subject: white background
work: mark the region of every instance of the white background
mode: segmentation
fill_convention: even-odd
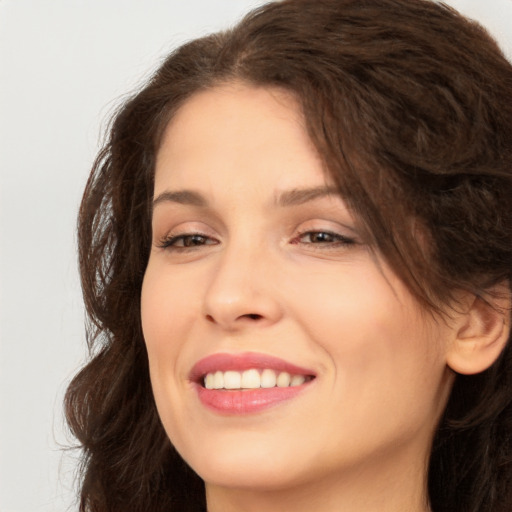
[[[99,145],[101,130],[114,107],[150,73],[169,50],[185,40],[228,26],[251,7],[265,2],[257,0],[0,0],[0,512],[62,512],[75,509],[73,487],[73,454],[62,450],[72,442],[66,435],[61,412],[62,397],[66,384],[85,358],[82,305],[76,267],[75,226],[78,205],[88,171]],[[508,56],[512,58],[512,0],[450,0],[450,4],[484,24],[500,41]]]

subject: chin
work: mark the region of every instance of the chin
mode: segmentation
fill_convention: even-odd
[[[244,490],[263,491],[275,491],[293,487],[301,482],[302,479],[294,477],[289,470],[274,465],[270,454],[264,465],[257,465],[249,459],[236,464],[227,464],[223,462],[211,466],[207,464],[197,472],[206,484],[213,485],[220,487]]]
[[[292,487],[304,480],[299,476],[307,471],[298,463],[296,455],[276,452],[276,450],[262,444],[241,450],[240,445],[236,445],[230,450],[222,450],[214,447],[193,455],[185,454],[185,459],[192,468],[207,484],[238,489],[267,490],[277,490]]]

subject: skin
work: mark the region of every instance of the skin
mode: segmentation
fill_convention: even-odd
[[[153,215],[153,245],[142,289],[142,321],[155,399],[166,432],[181,455],[206,483],[208,511],[274,511],[427,512],[425,472],[433,434],[451,388],[454,374],[447,368],[446,355],[455,335],[453,326],[426,313],[384,261],[377,262],[356,226],[355,219],[339,196],[330,192],[302,202],[279,202],[289,191],[327,187],[331,184],[304,128],[299,108],[293,98],[284,91],[229,84],[194,95],[177,113],[166,130],[157,158],[154,196],[158,198]],[[236,354],[249,351],[271,355],[313,370],[317,378],[297,397],[260,412],[237,416],[219,414],[202,406],[188,372],[200,359],[219,352]],[[200,194],[203,205],[184,196],[166,199],[162,194],[186,190]]]

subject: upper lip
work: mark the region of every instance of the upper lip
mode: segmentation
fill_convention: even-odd
[[[295,365],[277,357],[266,354],[250,352],[236,354],[224,353],[216,353],[199,360],[192,368],[189,375],[189,379],[194,382],[199,382],[206,374],[218,371],[242,371],[252,369],[270,369],[282,372],[287,372],[293,375],[315,376],[315,372],[309,369]]]

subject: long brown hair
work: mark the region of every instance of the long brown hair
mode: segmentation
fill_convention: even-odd
[[[463,289],[483,297],[492,285],[512,281],[512,67],[486,32],[448,7],[426,0],[284,0],[256,9],[231,30],[192,41],[171,54],[146,86],[120,109],[113,121],[109,138],[94,165],[83,198],[79,219],[79,253],[82,284],[88,316],[87,334],[92,358],[69,385],[66,398],[67,419],[83,450],[80,511],[85,512],[201,511],[205,509],[204,484],[178,456],[161,426],[151,392],[146,351],[140,321],[140,291],[150,248],[154,161],[163,130],[178,108],[195,92],[235,80],[258,86],[279,86],[293,93],[301,104],[310,137],[345,198],[377,248],[425,307],[435,311],[452,302],[452,291]],[[509,512],[512,508],[512,348],[510,341],[499,359],[487,372],[473,376],[458,375],[447,407],[435,436],[429,469],[429,496],[434,512]],[[416,235],[418,223],[426,235],[421,242]]]

